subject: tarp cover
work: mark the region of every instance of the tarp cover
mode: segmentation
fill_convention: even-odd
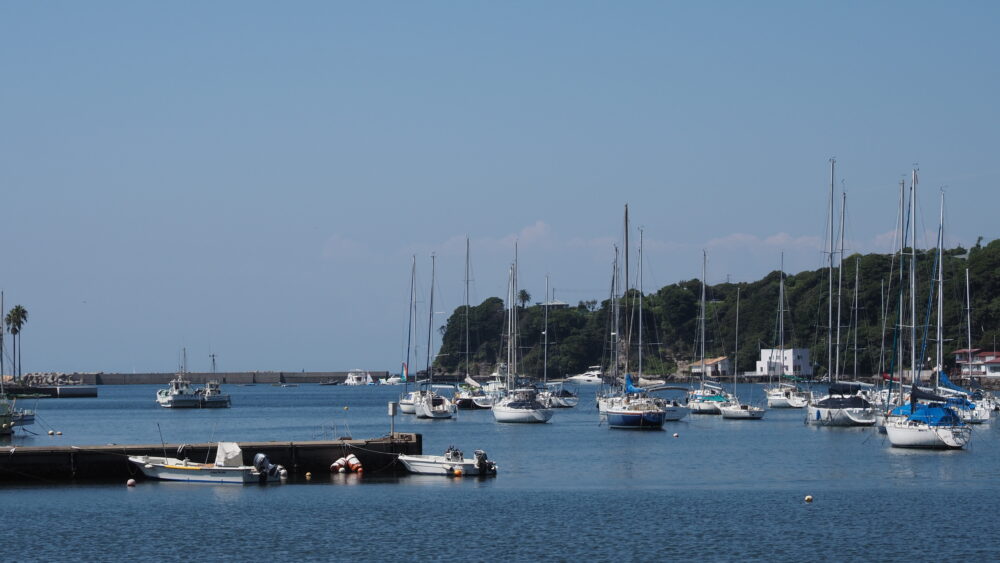
[[[856,383],[834,383],[829,386],[828,393],[831,395],[852,395],[864,389],[864,386]]]
[[[243,465],[242,451],[236,442],[219,442],[218,445],[215,465],[222,467],[237,467]]]
[[[625,389],[626,393],[636,393],[645,391],[645,389],[636,387],[632,385],[631,375],[627,374],[625,376]]]
[[[944,371],[940,371],[938,375],[939,377],[939,384],[950,389],[968,394],[969,392],[961,387],[952,382]]]
[[[911,395],[911,401],[926,401],[939,402],[943,403],[947,401],[947,399],[938,395],[920,389],[920,388],[915,387],[911,389],[910,397]]]

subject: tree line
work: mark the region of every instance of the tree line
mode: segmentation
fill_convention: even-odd
[[[908,273],[900,277],[900,258],[890,254],[845,255],[834,271],[833,322],[829,323],[828,267],[785,276],[785,348],[809,348],[815,376],[822,377],[830,371],[827,360],[827,331],[831,323],[836,336],[839,317],[839,364],[841,374],[867,376],[888,369],[899,321],[900,285],[908,293]],[[953,367],[953,350],[967,347],[965,269],[969,270],[973,348],[996,349],[1000,316],[1000,238],[982,246],[981,239],[972,249],[956,248],[942,252],[945,368]],[[628,345],[629,368],[635,372],[639,350],[637,334],[640,294],[633,288],[620,298],[619,327],[613,327],[611,299],[548,310],[548,378],[558,378],[581,372],[593,365],[609,366],[613,357],[610,334],[615,331]],[[736,296],[739,289],[739,353],[735,363],[739,372],[753,371],[761,348],[778,348],[778,298],[781,272],[775,271],[754,282],[725,283],[706,286],[706,356],[732,356],[736,345]],[[679,362],[698,361],[701,280],[693,279],[665,286],[654,292],[642,295],[643,373],[662,375],[675,373]],[[433,365],[436,372],[465,373],[476,375],[488,375],[505,356],[506,313],[503,299],[492,297],[475,306],[456,308],[443,328],[442,347]],[[544,307],[540,304],[528,306],[524,295],[520,295],[518,321],[519,372],[529,377],[543,377]],[[918,348],[925,363],[935,350],[936,297],[931,300],[937,249],[916,252],[918,340],[927,344]],[[465,358],[466,314],[469,328],[469,358]],[[909,310],[903,311],[903,324],[909,323]],[[839,316],[836,291],[840,287]],[[907,249],[904,268],[910,267]]]

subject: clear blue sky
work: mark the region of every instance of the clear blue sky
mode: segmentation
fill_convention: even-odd
[[[437,325],[463,300],[464,236],[472,237],[473,302],[504,293],[514,238],[519,239],[521,285],[540,300],[548,273],[557,298],[571,303],[607,295],[614,241],[620,240],[623,205],[630,204],[634,225],[645,227],[645,289],[699,276],[702,248],[709,253],[709,282],[756,279],[777,268],[781,251],[790,272],[822,266],[831,155],[838,157],[837,191],[848,191],[848,251],[885,251],[894,228],[898,181],[919,162],[922,227],[936,229],[938,188],[947,186],[947,227],[950,244],[996,239],[998,199],[999,2],[292,2],[6,2],[0,3],[0,282],[8,308],[21,303],[30,312],[22,343],[25,371],[171,371],[186,346],[191,370],[209,370],[209,352],[217,353],[220,370],[398,369],[404,346],[411,255],[417,254],[422,300],[427,301],[431,252],[438,253]]]

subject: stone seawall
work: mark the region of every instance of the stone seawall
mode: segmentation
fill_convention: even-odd
[[[314,372],[297,372],[257,371],[248,372],[188,373],[185,377],[194,384],[203,384],[209,380],[217,380],[224,384],[280,384],[336,382],[343,383],[347,376],[348,371]],[[95,374],[73,374],[72,377],[81,379],[84,384],[111,385],[138,384],[165,384],[176,377],[176,373],[99,373]],[[368,371],[374,380],[389,377],[389,371]]]

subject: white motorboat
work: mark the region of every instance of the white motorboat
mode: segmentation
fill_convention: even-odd
[[[230,395],[222,393],[219,382],[215,380],[206,381],[205,387],[197,391],[200,392],[200,406],[204,408],[229,408],[231,405]]]
[[[539,402],[549,408],[572,408],[578,405],[579,401],[578,394],[569,389],[565,388],[562,383],[548,383],[544,391],[539,392],[538,397]]]
[[[791,384],[783,383],[765,390],[768,408],[803,408],[807,406],[811,400],[811,393],[807,391],[803,391]]]
[[[428,455],[413,455],[399,454],[398,458],[404,465],[410,473],[433,475],[462,476],[480,476],[495,475],[497,471],[497,465],[489,459],[483,450],[475,450],[473,458],[465,458],[461,450],[449,447],[442,456]]]
[[[497,422],[516,423],[547,423],[552,417],[553,411],[540,403],[537,399],[537,391],[532,388],[520,388],[508,393],[493,405],[492,412]]]
[[[128,458],[147,478],[172,481],[245,484],[256,483],[279,482],[287,473],[282,466],[271,464],[266,455],[259,453],[255,455],[253,465],[243,465],[242,451],[236,442],[218,442],[215,463],[197,463],[190,460],[161,456],[129,456]]]
[[[374,385],[375,383],[369,372],[359,369],[351,369],[348,373],[343,385],[353,386],[370,385]]]
[[[156,400],[161,407],[168,408],[199,408],[201,405],[201,394],[191,386],[191,382],[184,378],[184,373],[179,373],[175,378],[169,382],[169,387],[165,389],[161,389],[157,391]]]
[[[731,402],[720,407],[722,418],[727,419],[748,419],[757,420],[762,419],[765,413],[765,409],[761,407],[737,402]]]
[[[601,384],[603,380],[601,366],[590,366],[587,371],[580,374],[569,376],[565,378],[565,381],[580,384]]]

